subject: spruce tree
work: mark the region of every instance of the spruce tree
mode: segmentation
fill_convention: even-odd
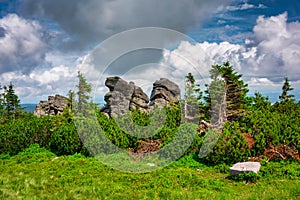
[[[207,112],[203,101],[202,100],[203,96],[203,92],[201,91],[200,84],[196,84],[195,78],[194,77],[192,73],[188,73],[185,77],[185,99],[184,106],[185,118],[197,121],[200,119],[206,119],[205,117]]]
[[[231,66],[229,62],[226,62],[221,69],[222,74],[222,78],[223,78],[225,82],[226,96],[226,101],[227,119],[230,121],[237,120],[244,112],[247,106],[248,101],[246,97],[247,92],[249,91],[247,87],[249,86],[242,81],[244,80],[241,80],[242,74],[238,74],[238,73],[234,71],[233,67]]]
[[[8,86],[4,86],[4,115],[8,116],[12,116],[15,119],[17,115],[19,115],[21,112],[20,100],[18,96],[15,94],[14,87],[14,86],[11,82]]]
[[[293,100],[294,95],[289,95],[288,92],[293,90],[293,88],[292,88],[288,79],[288,77],[285,77],[285,79],[282,89],[282,93],[279,97],[280,100],[283,101],[289,100]]]
[[[224,83],[223,79],[222,81],[219,65],[213,65],[211,71],[210,69],[210,74],[211,82],[212,83],[204,85],[207,87],[206,92],[205,90],[206,96],[204,97],[209,113],[210,123],[215,125],[219,124],[223,124],[227,117],[226,116],[226,111],[225,113],[226,105],[226,99],[225,101],[226,93]]]
[[[90,94],[92,90],[91,84],[88,83],[86,79],[81,72],[78,72],[77,78],[78,76],[78,81],[79,81],[77,86],[76,86],[78,90],[77,92],[78,100],[78,112],[80,112],[84,111],[84,106],[87,104],[91,97],[90,98]]]
[[[253,103],[252,109],[255,110],[265,110],[270,108],[271,104],[271,102],[270,102],[268,97],[263,96],[261,93],[257,92],[255,92],[254,95],[254,97],[252,97]]]
[[[3,89],[1,85],[0,86],[0,117],[3,116],[4,110],[4,94],[2,92]]]
[[[68,102],[69,100],[70,109],[73,110],[73,107],[76,102],[75,99],[75,95],[76,95],[74,91],[73,90],[69,90],[68,95]]]
[[[246,97],[247,92],[249,91],[246,84],[241,79],[242,75],[237,73],[233,68],[229,62],[226,62],[221,65],[213,65],[211,71],[210,69],[210,74],[212,81],[208,87],[206,100],[209,106],[216,105],[219,109],[219,115],[218,119],[224,118],[228,121],[235,121],[239,119],[243,114],[248,104],[248,100]],[[218,109],[212,109],[210,110],[218,111]],[[214,102],[212,102],[212,99],[215,99]],[[211,113],[211,114],[217,114],[215,113]]]

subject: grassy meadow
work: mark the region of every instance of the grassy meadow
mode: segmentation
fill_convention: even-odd
[[[80,154],[76,154],[69,156],[56,157],[56,155],[45,149],[32,145],[30,148],[12,157],[6,154],[1,154],[0,165],[1,174],[0,177],[0,199],[300,199],[300,165],[296,162],[268,162],[262,163],[262,167],[257,180],[248,182],[244,180],[235,180],[229,177],[229,166],[225,165],[207,166],[194,160],[192,156],[187,156],[180,159],[164,169],[148,173],[141,174],[131,173],[125,173],[111,169],[92,157],[86,157]]]

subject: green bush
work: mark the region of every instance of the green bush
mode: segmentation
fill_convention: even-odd
[[[11,155],[15,155],[19,152],[29,147],[31,144],[38,143],[40,146],[47,147],[50,141],[51,134],[50,130],[51,124],[51,120],[49,117],[39,118],[36,117],[31,114],[27,114],[20,118],[13,120],[9,120],[4,124],[0,124],[0,153],[7,153]]]
[[[24,149],[26,150],[20,152],[15,156],[12,158],[14,159],[18,162],[16,163],[24,163],[41,162],[46,161],[52,159],[56,157],[56,155],[48,150],[44,148],[39,148],[41,147],[37,144],[33,144],[28,147],[30,148]]]
[[[223,127],[222,132],[212,151],[205,157],[202,159],[205,163],[215,165],[223,163],[230,164],[247,160],[250,154],[250,150],[244,136],[243,135],[240,131],[239,123],[235,122],[231,122],[229,123],[225,123]]]
[[[112,143],[120,148],[125,149],[132,148],[136,148],[137,144],[137,138],[132,136],[128,134],[122,130],[122,127],[119,127],[117,122],[112,118],[107,118],[103,113],[99,112],[97,113],[97,117],[101,130],[102,131],[103,131],[105,135]],[[135,116],[135,121],[139,121],[139,123],[144,123],[142,119],[136,119],[139,117]],[[119,118],[120,121],[123,118]]]
[[[70,155],[76,153],[83,153],[84,155],[88,155],[88,153],[81,142],[79,135],[78,135],[71,115],[65,113],[65,114],[58,116],[47,116],[38,118],[32,114],[23,114],[23,117],[15,120],[10,120],[4,124],[0,124],[0,153],[7,153],[11,155],[15,155],[29,147],[32,144],[38,144],[42,147],[46,148],[51,151],[58,155]]]
[[[79,135],[78,136],[77,128],[71,115],[64,113],[66,114],[51,117],[51,122],[52,122],[50,130],[51,133],[49,142],[47,148],[48,148],[56,154],[59,155],[71,155],[77,153],[81,153],[85,155],[89,155],[88,151],[87,150],[84,146]]]
[[[262,164],[260,171],[261,176],[266,177],[282,177],[292,179],[298,179],[300,176],[300,167],[299,163],[295,162],[296,161],[291,162],[287,162],[282,161],[278,162],[266,162]]]
[[[180,125],[181,119],[181,112],[180,108],[175,106],[174,108],[170,108],[158,109],[154,111],[153,118],[154,122],[151,122],[151,118],[152,119],[148,113],[144,113],[137,110],[130,113],[124,116],[120,116],[116,119],[111,118],[109,119],[102,113],[98,112],[97,115],[98,120],[101,129],[105,135],[112,143],[120,148],[125,149],[137,149],[138,145],[138,139],[144,140],[151,139],[157,140],[158,139],[163,142],[163,146],[169,143],[175,136],[177,132]],[[135,128],[134,137],[132,134],[133,128]],[[158,122],[164,122],[161,124],[152,124]],[[151,135],[148,138],[147,135]]]
[[[241,129],[249,133],[254,138],[255,142],[252,151],[252,156],[259,156],[263,155],[264,151],[272,146],[276,146],[281,144],[285,144],[291,148],[300,152],[300,128],[299,124],[300,118],[300,103],[295,103],[292,101],[283,101],[285,102],[276,103],[272,105],[266,105],[266,107],[262,107],[254,109],[245,116],[241,123],[240,121]]]
[[[24,113],[15,119],[6,119],[4,123],[0,123],[0,154],[5,153],[11,155],[15,155],[29,147],[32,144],[37,144],[51,151],[57,155],[70,155],[78,153],[88,156],[89,152],[82,142],[85,141],[89,150],[103,148],[110,149],[113,144],[125,150],[136,151],[139,145],[138,140],[161,140],[163,148],[168,147],[168,151],[164,151],[164,156],[171,157],[175,157],[187,147],[179,145],[191,142],[187,151],[181,156],[193,153],[198,154],[201,147],[205,138],[200,136],[196,133],[197,125],[190,123],[185,123],[182,119],[180,106],[173,105],[173,108],[166,108],[152,116],[147,113],[143,113],[139,111],[133,111],[130,115],[117,119],[108,119],[103,113],[97,112],[97,127],[89,127],[96,128],[100,127],[106,138],[102,138],[97,135],[98,132],[94,130],[95,135],[91,135],[92,131],[78,135],[78,128],[75,122],[72,113],[67,110],[61,115],[57,116],[49,116],[38,118],[32,114]],[[285,101],[271,105],[266,102],[261,102],[253,105],[241,121],[235,122],[228,122],[224,125],[219,139],[210,153],[206,157],[200,160],[206,163],[215,165],[223,163],[228,164],[246,160],[250,156],[262,156],[265,150],[273,146],[285,144],[294,150],[300,151],[300,104],[293,101]],[[130,128],[126,130],[120,124],[128,124],[128,120],[139,128],[135,136],[131,135]],[[254,140],[253,146],[250,150],[243,134],[251,135]],[[151,126],[151,117],[153,117],[160,122],[163,122],[161,126],[156,124]],[[141,138],[146,130],[150,133],[156,133],[148,137]],[[104,146],[100,147],[96,145],[101,141]],[[188,141],[191,137],[192,134],[194,140]],[[106,143],[102,141],[108,138]],[[82,121],[84,126],[85,121]]]

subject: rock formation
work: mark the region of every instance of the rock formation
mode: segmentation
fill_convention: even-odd
[[[241,173],[251,172],[258,173],[258,170],[259,172],[261,166],[259,162],[241,162],[234,164],[230,169],[231,176],[232,175],[237,175]]]
[[[168,106],[170,102],[178,103],[180,100],[180,90],[178,85],[165,78],[162,78],[154,83],[152,91],[150,101],[148,96],[143,91],[139,86],[137,86],[132,82],[127,82],[119,77],[108,77],[105,83],[105,85],[109,88],[109,92],[106,94],[104,99],[106,103],[105,107],[102,108],[101,111],[107,113],[111,117],[117,117],[118,115],[122,115],[126,113],[130,110],[134,110],[138,109],[143,112],[148,112],[155,107],[163,108],[161,107]]]
[[[57,115],[61,114],[66,106],[68,106],[69,103],[68,98],[65,97],[60,95],[56,95],[54,96],[50,96],[48,97],[48,101],[40,101],[38,105],[36,107],[33,114],[39,117],[50,115]]]
[[[149,108],[148,102],[149,104],[149,99],[148,97],[139,86],[135,86],[134,89],[134,91],[131,99],[130,104],[129,110],[134,110],[138,109],[144,112],[150,109]]]
[[[107,113],[112,117],[117,117],[120,113],[120,115],[124,114],[128,111],[133,92],[134,92],[134,84],[132,83],[128,83],[119,77],[108,77],[105,83],[105,84],[109,89],[110,91],[105,95],[104,99],[107,103],[105,108],[102,110]]]
[[[163,108],[164,106],[168,106],[170,102],[177,103],[179,103],[180,99],[180,89],[178,85],[165,78],[161,78],[161,79],[157,81],[153,84],[153,88],[150,99],[150,106],[156,106],[160,108]]]

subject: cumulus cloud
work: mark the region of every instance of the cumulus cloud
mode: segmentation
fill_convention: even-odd
[[[106,87],[102,87],[106,76],[121,75],[124,79],[133,81],[142,86],[147,92],[153,82],[161,77],[167,77],[180,84],[187,73],[191,72],[200,78],[206,79],[209,75],[208,71],[211,65],[229,60],[238,71],[244,74],[244,79],[253,87],[259,88],[263,85],[270,87],[280,87],[284,75],[288,76],[293,83],[299,83],[300,66],[300,22],[287,22],[287,13],[271,17],[259,16],[253,30],[253,34],[247,37],[244,44],[233,44],[228,42],[212,43],[207,42],[199,43],[193,43],[186,40],[177,46],[173,42],[179,38],[164,37],[171,46],[157,53],[148,51],[135,53],[122,52],[127,46],[134,47],[139,42],[132,42],[141,37],[135,37],[111,44],[102,49],[82,54],[80,58],[75,61],[78,56],[77,52],[64,51],[90,47],[114,34],[129,29],[148,26],[156,26],[168,28],[183,32],[194,26],[198,26],[214,12],[238,11],[242,10],[266,8],[263,4],[253,5],[244,0],[242,4],[227,6],[228,1],[222,1],[222,6],[218,0],[191,1],[187,0],[172,1],[146,0],[135,1],[131,0],[91,0],[87,1],[77,0],[69,1],[49,0],[22,0],[20,15],[31,19],[25,19],[13,14],[8,15],[0,20],[0,79],[3,84],[7,84],[11,81],[17,86],[16,90],[25,102],[30,102],[30,99],[46,99],[48,95],[59,93],[65,95],[69,89],[73,89],[76,84],[77,69],[83,72],[94,87],[97,96],[103,96],[107,91]],[[56,26],[49,28],[55,38],[57,43],[46,42],[42,24],[32,20],[32,16],[48,20]],[[142,40],[147,37],[150,42],[157,41],[163,43],[167,41],[157,40],[152,33],[144,33]],[[215,28],[211,34],[204,31],[206,35],[219,35]],[[36,68],[42,61],[47,64],[42,68]],[[54,47],[55,51],[46,52],[48,46]],[[215,23],[225,24],[228,19],[224,19]],[[242,36],[235,35],[229,37],[245,37],[244,33]],[[61,45],[57,50],[55,45]],[[227,28],[233,30],[232,26]]]
[[[90,45],[95,42],[98,42],[111,35],[122,31],[134,28],[147,26],[168,28],[183,32],[192,27],[198,26],[214,12],[216,11],[216,7],[220,5],[225,5],[230,1],[206,0],[197,1],[183,0],[174,1],[172,0],[166,0],[162,1],[158,0],[141,0],[137,1],[133,0],[90,0],[86,1],[78,0],[67,1],[55,0],[50,1],[46,0],[27,0],[22,3],[21,9],[22,13],[28,16],[35,16],[53,20],[59,24],[60,26],[70,37],[66,42],[70,48],[78,48],[83,46]]]
[[[192,27],[198,26],[213,13],[220,4],[226,5],[230,0],[221,1],[215,0],[192,1],[186,0],[173,1],[169,0],[164,1],[154,0],[149,1],[145,0],[138,1],[130,0],[94,0],[84,1],[80,0],[66,1],[55,0],[51,1],[43,0],[20,0],[18,6],[18,15],[10,14],[0,19],[0,75],[2,84],[8,84],[11,80],[16,86],[16,90],[26,102],[32,99],[44,99],[46,95],[57,93],[65,94],[66,88],[71,89],[75,87],[77,70],[82,71],[94,85],[99,81],[99,71],[105,75],[117,75],[122,72],[124,77],[133,77],[129,72],[137,73],[136,69],[149,62],[158,63],[162,56],[161,51],[149,53],[149,51],[139,52],[133,57],[129,53],[125,57],[115,58],[106,72],[101,71],[107,64],[106,59],[120,52],[114,52],[105,56],[104,60],[100,60],[93,52],[86,54],[77,50],[89,50],[96,44],[116,33],[130,29],[149,26],[170,28],[183,32]],[[144,33],[143,37],[161,44],[172,45],[178,39],[168,35],[164,41],[157,39],[155,35]],[[157,68],[156,72],[151,74],[150,69],[143,69],[154,77],[158,76],[173,72],[169,67],[164,70]],[[122,45],[125,47],[134,45],[134,38],[122,42],[116,43],[118,51],[123,49]],[[102,87],[95,90],[104,94]],[[41,19],[38,23],[34,18]],[[145,79],[141,75],[140,80]],[[109,48],[105,50],[111,52]],[[129,66],[134,62],[134,66]]]
[[[33,70],[28,74],[21,73],[20,71],[7,72],[0,74],[0,79],[2,84],[5,85],[9,84],[10,81],[15,85],[15,89],[16,93],[21,99],[23,103],[29,102],[33,103],[43,99],[47,99],[49,95],[59,94],[66,95],[70,89],[74,90],[75,86],[77,83],[77,71],[72,67],[65,66],[61,64],[60,66],[56,66],[50,69],[39,69],[37,68]]]
[[[43,41],[43,33],[42,28],[38,22],[30,20],[26,20],[22,18],[15,14],[10,14],[0,19],[0,73],[19,70],[23,72],[27,73],[38,65],[43,60],[46,48],[46,45]]]
[[[167,77],[180,84],[183,90],[183,82],[185,75],[189,72],[193,73],[202,85],[209,82],[209,70],[212,64],[221,64],[229,60],[236,70],[243,74],[243,78],[249,85],[251,89],[261,91],[263,85],[267,91],[280,91],[284,76],[287,76],[294,82],[299,79],[300,70],[298,67],[300,63],[299,52],[300,42],[299,26],[299,22],[287,23],[287,12],[277,16],[269,17],[260,16],[257,21],[254,27],[252,36],[246,39],[244,44],[232,44],[228,42],[214,43],[205,42],[199,43],[183,41],[174,49],[164,49],[162,53],[162,58],[160,62],[133,64],[135,61],[131,62],[132,67],[120,65],[122,63],[126,64],[122,60],[112,67],[111,66],[106,70],[101,70],[101,66],[105,63],[101,56],[103,52],[97,50],[82,58],[78,66],[91,80],[99,80],[93,82],[99,89],[99,95],[103,95],[106,90],[102,83],[104,83],[106,76],[117,75],[121,75],[125,80],[132,81],[142,86],[144,90],[149,92],[153,82],[161,77]]]
[[[257,78],[267,77],[270,82],[281,82],[284,76],[288,76],[293,81],[299,80],[300,70],[300,22],[287,22],[287,13],[284,13],[277,16],[267,17],[262,16],[258,17],[256,24],[254,27],[252,36],[246,39],[244,44],[232,44],[227,42],[213,43],[204,42],[202,43],[192,44],[185,42],[181,44],[178,48],[170,52],[166,49],[163,62],[168,62],[180,69],[181,65],[182,65],[173,54],[179,54],[187,56],[196,63],[200,62],[201,63],[206,62],[206,67],[210,67],[212,64],[216,63],[220,64],[226,61],[230,61],[235,68],[240,72],[244,74],[245,78],[252,83],[264,85],[267,84],[266,79],[251,79],[251,77],[259,77]],[[202,54],[196,52],[205,52],[205,56]],[[202,74],[207,75],[204,70]]]

